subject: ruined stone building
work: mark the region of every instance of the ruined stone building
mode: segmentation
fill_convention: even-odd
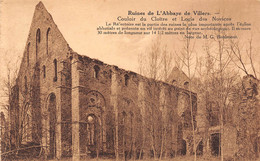
[[[197,155],[208,154],[216,156],[220,154],[220,144],[222,143],[225,155],[242,157],[248,155],[245,151],[251,151],[250,156],[258,157],[260,143],[258,126],[247,127],[248,123],[260,124],[257,120],[259,103],[259,88],[259,81],[250,77],[244,82],[252,82],[243,84],[246,98],[234,100],[230,99],[230,103],[233,108],[229,119],[233,119],[233,124],[224,123],[224,135],[220,137],[219,115],[213,115],[220,112],[214,110],[216,105],[212,102],[205,102],[200,93],[197,94],[188,90],[190,80],[182,71],[175,67],[170,74],[166,82],[152,80],[133,72],[124,70],[112,65],[78,54],[71,49],[42,3],[40,2],[35,9],[16,84],[12,89],[10,112],[11,150],[21,146],[34,145],[42,149],[37,152],[49,158],[57,158],[72,157],[76,160],[86,157],[95,157],[101,155],[112,156],[119,155],[119,157],[137,158],[158,156],[171,157],[179,155],[194,155],[193,147],[192,126],[191,120],[193,120],[196,135],[195,146]],[[207,111],[211,119],[206,119],[205,106],[210,106],[211,111]],[[251,134],[247,136],[245,128],[248,128]],[[255,111],[250,115],[244,111]],[[252,144],[247,144],[249,139],[253,140]],[[193,117],[191,115],[191,109],[192,104]]]
[[[260,89],[260,81],[253,76],[252,75],[248,75],[243,77],[242,85],[243,93],[241,100],[239,103],[239,108],[237,112],[237,129],[236,142],[238,146],[237,145],[236,151],[237,149],[236,158],[239,160],[255,160],[259,159],[260,149],[260,118],[259,120],[260,112],[260,97],[259,93]]]
[[[32,143],[42,146],[41,153],[50,158],[72,157],[76,158],[100,155],[114,155],[118,153],[120,157],[139,157],[159,155],[171,156],[192,154],[192,137],[191,114],[189,106],[192,102],[194,114],[193,118],[196,124],[196,113],[197,109],[196,94],[188,91],[185,87],[181,88],[170,83],[152,80],[133,72],[124,70],[113,65],[109,65],[97,60],[78,54],[71,49],[42,3],[41,2],[36,6],[31,25],[16,84],[12,91],[11,119],[12,142],[13,146]],[[184,81],[184,87],[190,82]]]

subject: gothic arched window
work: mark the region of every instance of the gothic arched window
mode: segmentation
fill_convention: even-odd
[[[98,80],[99,74],[100,69],[99,66],[95,65],[94,68],[94,78],[97,78]]]
[[[125,84],[125,86],[128,86],[129,81],[129,77],[126,73],[124,76]]]
[[[46,35],[46,52],[47,56],[49,52],[49,38],[50,32],[50,28],[48,28]]]
[[[57,79],[57,60],[55,58],[53,62],[54,64],[54,77],[53,81],[55,81],[56,83]]]
[[[28,43],[27,48],[27,54],[26,52],[27,56],[26,55],[27,59],[27,66],[29,66],[29,60],[30,56],[29,58],[30,50],[30,43]]]
[[[40,29],[37,29],[36,36],[36,59],[37,57],[39,48],[38,50],[38,44],[40,43],[41,39],[41,34]]]
[[[41,39],[41,34],[40,29],[37,29],[37,33],[36,38],[37,43],[40,43]]]
[[[27,77],[25,75],[24,80],[25,93],[27,93],[28,89],[27,82]]]
[[[47,77],[46,76],[46,68],[44,64],[43,66],[43,78]]]

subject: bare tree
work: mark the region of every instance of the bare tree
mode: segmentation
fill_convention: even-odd
[[[151,47],[147,53],[140,54],[139,57],[139,70],[140,74],[144,75],[155,80],[159,80],[159,70],[161,50],[160,47],[160,41],[158,37],[153,43]],[[142,141],[142,145],[139,156],[139,159],[141,159],[142,152],[147,153],[148,153],[148,151],[144,151],[145,146],[146,140],[149,138],[153,139],[152,140],[150,144],[153,151],[154,158],[156,155],[155,147],[154,128],[154,122],[148,119],[154,116],[154,108],[156,108],[154,105],[153,100],[147,100],[144,102],[146,107],[147,106],[148,106],[146,114],[146,116],[142,116],[143,120],[142,129],[143,129],[142,134],[143,136]],[[147,92],[151,98],[152,97],[155,95],[153,95],[154,91],[150,91]],[[149,136],[146,136],[147,131]],[[151,117],[146,117],[149,115]]]
[[[139,73],[142,75],[146,76],[155,80],[160,80],[161,78],[161,73],[160,75],[161,67],[161,57],[162,53],[161,46],[161,39],[160,37],[156,37],[156,39],[152,42],[151,47],[147,49],[147,52],[139,54],[139,61],[138,59],[139,65]]]
[[[162,72],[161,71],[162,75],[162,80],[166,82],[168,77],[170,73],[172,68],[173,68],[173,56],[172,52],[169,51],[167,47],[168,46],[164,46],[162,52],[161,58]]]
[[[35,128],[32,123],[32,115],[33,113],[32,108],[35,95],[33,94],[34,88],[33,83],[29,82],[34,79],[34,75],[29,75],[22,77],[19,73],[18,68],[15,64],[19,64],[18,62],[14,63],[10,61],[7,61],[6,70],[6,76],[4,76],[2,84],[2,97],[6,98],[2,104],[2,106],[8,114],[8,142],[7,144],[9,147],[8,151],[7,151],[1,155],[10,156],[18,155],[20,150],[23,150],[37,147],[41,148],[41,145],[37,145],[37,146],[33,144],[26,147],[22,146],[35,140],[33,139],[40,136],[33,135]],[[22,84],[20,88],[18,88],[20,82]],[[36,70],[35,67],[31,70]]]
[[[257,74],[254,62],[253,63],[254,56],[253,41],[252,36],[250,40],[248,40],[248,45],[246,46],[240,45],[242,44],[237,41],[231,40],[230,43],[230,50],[229,55],[235,65],[247,75],[251,74],[252,71],[252,76],[253,74],[255,78],[257,78]],[[251,72],[249,69],[247,68],[251,68]],[[247,60],[248,59],[250,60]]]
[[[11,124],[12,120],[10,118],[11,113],[10,112],[10,106],[12,102],[11,98],[12,94],[12,89],[16,82],[17,74],[18,72],[16,67],[15,69],[13,65],[11,65],[11,61],[5,61],[8,63],[4,66],[6,66],[6,76],[4,76],[2,83],[2,87],[1,91],[2,95],[2,107],[1,107],[4,112],[8,114],[7,117],[7,123],[6,127],[7,131],[6,131],[8,138],[9,139],[4,140],[6,145],[7,145],[8,149],[11,150],[12,141],[11,134]]]
[[[159,35],[152,43],[150,48],[147,49],[147,52],[139,54],[138,64],[139,62],[139,73],[154,80],[159,80],[166,81],[172,69],[173,65],[173,54],[169,50],[167,46],[161,43],[161,37]],[[161,158],[166,151],[165,147],[167,142],[166,138],[166,134],[167,130],[166,129],[167,125],[166,116],[164,107],[161,111],[163,119],[161,123],[151,120],[147,118],[144,120],[147,122],[144,128],[146,128],[150,136],[143,136],[143,142],[145,139],[145,137],[150,137],[151,141],[150,145],[153,152],[154,159],[159,155],[159,159],[163,159]],[[165,99],[158,104],[157,104],[155,100],[157,96],[156,92],[157,86],[151,82],[147,90],[147,95],[152,99],[147,99],[145,103],[149,110],[147,113],[149,113],[150,118],[155,118],[156,114],[156,110],[162,108],[158,106],[163,106],[166,104]],[[140,159],[142,150],[141,151],[139,157]],[[158,133],[159,130],[162,133]]]
[[[190,81],[188,84],[189,94],[189,104],[191,119],[192,133],[192,137],[194,157],[194,161],[198,160],[197,159],[196,148],[196,141],[195,124],[195,113],[194,108],[192,102],[192,84],[191,80],[192,80],[195,74],[196,69],[197,65],[195,64],[194,66],[194,62],[196,63],[196,54],[195,49],[194,51],[195,45],[195,40],[192,40],[191,36],[189,32],[189,28],[187,24],[186,32],[185,36],[183,38],[183,47],[179,55],[177,53],[177,55],[185,67],[186,67],[188,75],[187,75]],[[192,67],[196,68],[195,69],[193,75],[192,72]]]
[[[238,78],[238,73],[236,68],[232,67],[230,53],[234,51],[234,49],[230,48],[230,41],[227,41],[223,36],[227,34],[225,31],[217,31],[214,35],[216,38],[212,41],[207,41],[205,45],[206,58],[204,74],[204,89],[205,95],[204,93],[204,98],[206,102],[206,109],[209,121],[209,126],[215,126],[219,125],[220,127],[219,151],[222,161],[224,160],[224,148],[223,144],[224,140],[224,127],[225,123],[227,123],[229,118],[228,115],[230,115],[229,108],[231,109],[230,100],[234,87],[237,82]],[[222,37],[224,38],[218,38],[216,37]]]

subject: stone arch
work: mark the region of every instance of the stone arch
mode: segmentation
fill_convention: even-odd
[[[91,95],[96,97],[100,97],[102,99],[100,103],[100,101],[95,102],[95,103],[90,100],[89,101],[90,105],[89,103],[89,106],[96,106],[100,108],[101,106],[102,110],[103,111],[104,111],[104,107],[106,107],[106,102],[105,98],[100,92],[95,90],[92,90],[88,92],[87,91],[86,95],[89,96]]]
[[[24,91],[26,95],[28,91],[28,87],[27,76],[24,76]]]
[[[187,81],[186,80],[183,84],[184,88],[187,89],[189,88],[189,82]]]
[[[56,97],[55,93],[52,92],[47,96],[46,101],[45,107],[43,113],[43,119],[42,124],[43,122],[43,128],[42,130],[43,136],[42,140],[43,144],[48,148],[45,148],[47,156],[52,159],[56,157],[56,134],[57,116]]]
[[[56,125],[57,121],[56,114],[56,98],[55,94],[52,93],[49,98],[48,106],[49,116],[49,122],[50,128],[49,126],[50,140],[50,157],[52,158],[56,157]]]
[[[100,67],[97,65],[95,65],[94,68],[94,78],[98,79],[99,77]]]
[[[43,78],[46,78],[46,66],[44,64],[42,68],[43,72]]]
[[[39,45],[41,41],[41,32],[39,28],[38,27],[36,34],[36,59],[37,59],[39,47]]]
[[[27,45],[27,49],[26,53],[27,57],[26,55],[27,61],[27,66],[29,66],[30,60],[30,41]]]
[[[39,28],[37,29],[36,38],[36,42],[39,43],[40,43],[41,39],[41,32]]]
[[[125,86],[128,86],[130,77],[128,76],[130,75],[126,74],[124,76],[124,82]]]
[[[54,67],[54,76],[53,81],[56,82],[57,80],[57,75],[58,77],[57,70],[57,59],[54,59],[53,63]]]
[[[83,92],[81,105],[80,108],[80,148],[82,153],[85,153],[94,157],[100,153],[106,151],[106,133],[105,116],[104,112],[106,104],[106,102],[104,96],[99,92],[94,90],[90,90],[92,91]],[[94,141],[91,142],[95,144],[89,144],[89,143],[91,129],[92,127],[92,133],[95,132],[95,136]],[[93,124],[90,124],[89,116],[91,116],[94,120]]]
[[[48,56],[49,52],[49,38],[51,29],[49,28],[48,27],[46,34],[46,53]]]

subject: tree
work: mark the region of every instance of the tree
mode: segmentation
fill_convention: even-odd
[[[198,67],[196,73],[199,79],[195,79],[198,85],[196,85],[198,90],[198,96],[201,100],[206,112],[207,118],[208,123],[206,124],[205,135],[206,141],[209,136],[207,132],[211,126],[220,126],[219,155],[221,156],[221,160],[224,160],[225,147],[224,144],[225,129],[229,126],[233,126],[234,128],[239,126],[238,119],[234,116],[237,110],[242,97],[241,96],[241,81],[239,73],[239,70],[243,71],[247,76],[253,75],[257,75],[257,72],[253,62],[254,52],[255,51],[252,44],[252,39],[247,42],[249,43],[243,45],[237,40],[233,40],[221,38],[216,39],[212,40],[206,40],[204,46],[205,55],[202,57],[204,61],[200,60],[198,62]],[[212,34],[221,37],[228,34],[224,31],[218,31]]]
[[[35,75],[32,75],[21,77],[18,70],[19,68],[12,64],[19,64],[18,62],[14,63],[11,61],[7,61],[6,70],[6,76],[4,76],[2,84],[2,93],[3,93],[2,97],[7,98],[3,101],[2,106],[8,114],[8,140],[7,144],[9,148],[5,153],[2,153],[2,155],[9,156],[13,156],[18,155],[20,150],[31,149],[39,147],[42,145],[34,145],[34,144],[26,146],[24,145],[30,142],[34,142],[34,138],[41,138],[37,135],[34,135],[38,133],[34,133],[35,127],[32,123],[33,111],[33,102],[35,98],[35,93],[33,93],[35,90],[34,84],[29,81],[33,81],[35,79]],[[37,70],[36,67],[31,68],[33,71]],[[19,82],[24,84],[21,84],[20,89],[18,87]],[[17,81],[20,79],[21,81]]]
[[[192,136],[193,148],[192,152],[194,153],[194,161],[198,160],[197,159],[196,148],[196,142],[195,123],[196,111],[194,110],[192,96],[192,83],[191,81],[193,78],[196,70],[197,64],[194,65],[194,62],[196,63],[196,61],[194,61],[195,56],[197,56],[194,54],[196,54],[194,49],[195,45],[195,41],[192,41],[191,36],[189,30],[188,24],[187,24],[186,33],[183,38],[183,47],[181,51],[180,50],[180,55],[177,54],[177,55],[185,67],[186,67],[188,75],[187,75],[189,79],[190,82],[188,82],[189,98],[189,105],[190,115],[192,130]],[[195,67],[195,70],[193,76],[192,74],[192,70],[191,72],[192,67]]]
[[[258,114],[257,109],[259,105],[256,96],[257,90],[257,86],[259,83],[257,76],[258,72],[256,71],[254,59],[255,55],[254,56],[255,50],[253,46],[253,40],[252,38],[242,44],[241,42],[232,40],[230,43],[230,51],[229,55],[232,61],[237,68],[246,74],[242,79],[239,94],[240,97],[238,106],[239,106],[238,112],[237,127],[237,142],[239,146],[237,155],[237,159],[242,160],[255,160],[258,154],[257,149],[258,139],[257,137],[259,121],[257,118],[259,117]]]
[[[17,68],[14,68],[14,66],[12,66],[10,61],[9,60],[6,64],[6,76],[1,80],[4,80],[0,83],[2,83],[2,102],[2,107],[1,107],[4,112],[8,114],[7,117],[7,125],[6,129],[7,137],[9,139],[4,140],[8,150],[12,150],[12,148],[11,127],[12,120],[10,118],[11,112],[10,114],[10,109],[12,102],[11,98],[12,94],[12,89],[16,82],[17,72]]]
[[[229,109],[232,108],[231,101],[234,89],[235,89],[239,79],[238,70],[231,64],[232,60],[230,56],[231,51],[230,45],[230,41],[229,41],[223,37],[227,34],[225,31],[218,31],[214,33],[215,37],[219,36],[224,38],[217,38],[211,41],[206,41],[204,49],[206,53],[205,57],[204,72],[198,72],[202,77],[203,82],[201,86],[204,86],[202,90],[204,97],[208,122],[209,123],[207,129],[210,126],[220,126],[220,135],[219,144],[220,144],[218,152],[219,152],[222,160],[224,160],[224,148],[223,144],[224,140],[224,125],[227,124],[234,125],[234,123],[230,116],[232,116],[232,112],[234,112]]]
[[[155,159],[158,155],[161,160],[163,155],[166,150],[165,147],[167,142],[166,139],[166,128],[167,124],[165,116],[163,107],[161,108],[160,106],[164,106],[165,100],[161,101],[159,104],[155,102],[160,98],[157,98],[159,94],[157,92],[158,87],[158,83],[154,83],[153,81],[147,81],[148,86],[146,90],[147,97],[151,99],[146,99],[144,103],[146,107],[147,111],[145,113],[146,116],[143,116],[143,122],[144,120],[143,129],[143,142],[142,148],[138,157],[141,158],[141,154],[145,145],[145,141],[147,138],[151,139],[150,146],[153,152],[153,156]],[[167,46],[163,46],[161,42],[161,37],[158,35],[152,43],[150,48],[148,48],[146,53],[139,54],[139,60],[138,58],[139,66],[139,73],[153,80],[161,80],[166,81],[169,75],[173,65],[173,56],[171,52],[169,52]],[[163,118],[160,123],[160,121],[156,121],[157,112],[161,112]],[[148,136],[144,134],[148,131]],[[159,110],[161,111],[156,111]]]
[[[253,40],[251,36],[251,39],[245,44],[248,44],[244,46],[238,41],[231,40],[230,43],[230,50],[229,55],[235,65],[247,75],[248,75],[252,74],[257,80],[257,74],[254,62],[253,63],[254,55]],[[251,69],[251,70],[249,69],[250,67]]]

